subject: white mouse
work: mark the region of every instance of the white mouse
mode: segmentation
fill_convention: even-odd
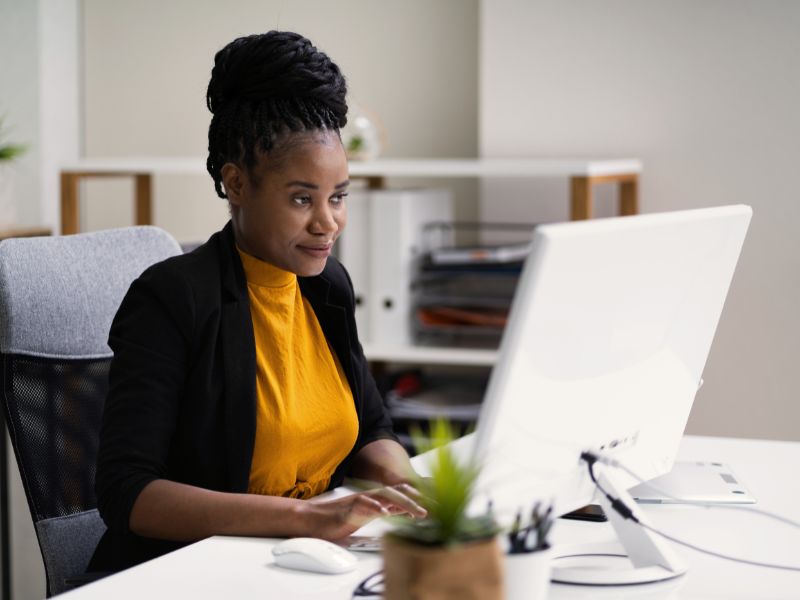
[[[274,546],[272,550],[277,565],[285,568],[329,574],[337,574],[349,572],[356,568],[358,560],[353,554],[337,545],[322,539],[307,538],[294,538],[283,541]]]

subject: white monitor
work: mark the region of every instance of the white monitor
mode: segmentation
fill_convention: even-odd
[[[500,510],[530,505],[533,500],[555,501],[558,515],[591,503],[596,492],[579,454],[590,449],[608,452],[646,480],[667,473],[672,467],[710,349],[752,213],[748,206],[727,206],[714,208],[546,225],[535,229],[530,256],[524,266],[481,411],[472,448],[484,466],[480,486]],[[615,479],[623,492],[637,482],[621,473]]]

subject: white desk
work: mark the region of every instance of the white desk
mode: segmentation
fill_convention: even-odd
[[[269,539],[214,537],[67,594],[68,600],[95,599],[190,598],[194,600],[228,598],[232,599],[299,598],[349,599],[355,586],[369,574],[380,569],[380,559],[377,555],[361,554],[359,569],[350,574],[329,576],[286,571],[273,565],[270,549],[277,541]],[[720,560],[679,547],[691,568],[686,575],[670,582],[627,587],[599,588],[553,584],[550,599],[618,598],[677,599],[800,599],[800,573],[758,568]],[[682,539],[726,553],[767,562],[800,565],[800,530],[738,510],[708,509],[685,506],[644,506],[654,525]],[[682,443],[680,455],[681,460],[716,460],[729,463],[759,501],[757,506],[800,521],[800,481],[795,474],[800,463],[800,443],[710,438],[687,436]],[[613,538],[609,525],[600,523],[571,522],[560,520],[555,529],[555,543],[574,541],[607,541]]]

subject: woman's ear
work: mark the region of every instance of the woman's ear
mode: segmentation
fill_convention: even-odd
[[[229,201],[232,205],[239,206],[242,204],[244,196],[245,178],[245,174],[238,166],[229,162],[224,164],[221,170],[221,176],[225,191]]]

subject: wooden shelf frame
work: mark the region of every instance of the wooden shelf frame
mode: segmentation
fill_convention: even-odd
[[[574,220],[591,218],[593,214],[593,190],[596,185],[611,183],[619,185],[619,200],[618,215],[630,215],[639,213],[638,179],[642,169],[641,161],[634,159],[379,159],[379,160],[350,163],[350,178],[366,180],[368,188],[377,189],[385,187],[387,178],[394,177],[477,178],[519,178],[549,176],[562,176],[570,179],[570,218]],[[204,158],[159,157],[131,158],[88,158],[63,166],[61,172],[61,234],[71,234],[80,232],[80,181],[95,178],[133,178],[135,183],[133,220],[136,225],[152,224],[153,176],[165,174],[207,175]]]

